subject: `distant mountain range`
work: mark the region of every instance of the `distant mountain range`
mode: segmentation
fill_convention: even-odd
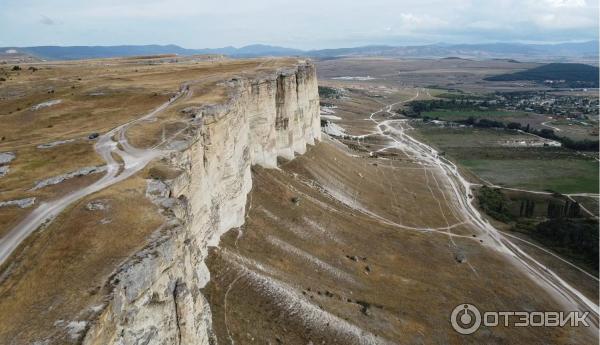
[[[175,54],[185,56],[205,54],[213,54],[226,55],[234,57],[286,56],[292,56],[305,55],[305,52],[300,50],[266,45],[251,45],[240,48],[231,47],[231,46],[221,48],[209,49],[188,49],[175,45],[121,45],[119,46],[46,46],[24,47],[4,47],[0,48],[0,54],[8,55],[6,52],[26,54],[42,59],[51,60],[67,60],[132,56]]]
[[[369,46],[354,48],[328,49],[307,52],[309,56],[322,57],[353,56],[375,56],[398,57],[426,57],[435,58],[452,57],[482,59],[501,58],[515,58],[526,60],[545,58],[586,58],[597,57],[599,53],[599,45],[597,40],[579,43],[545,44],[547,45],[535,44],[501,43],[483,44],[439,44],[416,46],[403,46],[399,47],[385,46]]]
[[[485,44],[439,44],[415,46],[365,46],[361,47],[313,50],[303,50],[259,44],[246,46],[240,48],[228,47],[209,49],[189,49],[174,45],[133,45],[111,46],[47,46],[25,47],[6,47],[0,48],[0,58],[8,53],[27,54],[41,59],[54,60],[62,60],[127,56],[167,54],[176,54],[185,56],[201,54],[221,54],[233,57],[288,56],[305,56],[317,58],[335,58],[353,56],[394,57],[417,58],[431,58],[454,57],[479,59],[508,58],[526,60],[542,59],[547,60],[576,59],[590,59],[597,58],[599,54],[599,47],[598,40],[580,43],[542,44],[497,43]]]

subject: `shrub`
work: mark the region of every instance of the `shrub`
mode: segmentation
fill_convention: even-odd
[[[503,193],[499,189],[495,189],[484,186],[479,189],[477,196],[480,208],[486,213],[495,219],[505,222],[511,221],[513,218],[508,209],[506,205],[507,204],[507,200]]]
[[[590,219],[557,218],[538,224],[532,234],[537,239],[549,245],[561,247],[575,255],[585,262],[589,264],[597,270],[598,268],[598,258],[599,252],[598,248],[599,234],[597,221]]]
[[[521,124],[516,122],[511,122],[507,124],[506,128],[514,130],[518,130],[521,129]]]

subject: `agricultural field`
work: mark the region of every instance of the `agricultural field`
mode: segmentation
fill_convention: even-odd
[[[529,117],[529,114],[525,112],[518,112],[502,110],[436,110],[424,112],[421,114],[428,117],[446,121],[450,121],[463,120],[471,117],[476,118],[484,118],[498,120],[509,120],[515,118],[525,118]]]
[[[574,140],[593,140],[598,138],[598,123],[586,120],[574,120],[559,119],[557,120],[551,120],[542,124],[546,127],[553,129],[557,134],[566,136]]]
[[[500,160],[480,159],[462,159],[459,163],[484,179],[498,185],[503,186],[538,191],[551,191],[565,194],[576,193],[596,193],[599,187],[598,180],[598,163],[592,160],[574,159],[552,159],[548,160],[532,159],[504,159]]]
[[[461,59],[422,60],[375,58],[346,58],[319,62],[318,72],[321,78],[321,83],[348,92],[342,99],[326,100],[335,106],[332,122],[346,126],[346,134],[363,135],[370,131],[356,130],[367,125],[363,119],[355,119],[358,107],[369,102],[394,103],[399,99],[392,98],[389,89],[415,95],[401,99],[408,102],[392,107],[399,117],[411,109],[410,101],[419,101],[423,104],[433,101],[461,102],[470,101],[463,109],[454,103],[444,108],[427,109],[412,115],[429,121],[409,119],[409,123],[416,129],[409,134],[431,145],[464,168],[474,181],[485,180],[497,185],[541,191],[550,190],[566,193],[598,193],[598,166],[594,153],[550,146],[560,144],[553,138],[541,138],[538,133],[552,130],[555,135],[576,141],[595,140],[598,121],[589,116],[590,120],[570,119],[563,115],[553,115],[541,111],[566,112],[586,106],[587,111],[594,109],[584,105],[597,103],[597,96],[592,92],[577,90],[571,91],[545,88],[526,82],[496,82],[484,80],[490,75],[509,74],[536,67],[536,64],[501,60],[487,61],[472,61]],[[505,126],[520,125],[522,130],[530,128],[532,133],[500,128],[474,128],[448,123],[454,121],[463,121],[471,118],[476,121],[489,120]],[[492,101],[487,109],[477,101]]]
[[[415,137],[419,138],[432,145],[445,154],[449,159],[454,160],[474,174],[484,180],[500,186],[538,191],[554,191],[562,193],[597,193],[599,188],[598,179],[598,162],[592,159],[562,148],[540,147],[515,147],[506,144],[526,140],[530,140],[532,136],[518,132],[490,129],[435,127],[431,125],[420,124],[414,126],[416,130]]]
[[[500,147],[504,143],[512,141],[527,140],[533,138],[526,134],[513,131],[507,131],[492,129],[482,129],[463,127],[454,128],[448,127],[443,127],[425,123],[416,120],[413,125],[417,130],[415,136],[426,140],[442,151],[450,151],[455,148],[484,147]]]

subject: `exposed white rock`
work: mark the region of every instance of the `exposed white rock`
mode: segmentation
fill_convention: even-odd
[[[171,150],[180,151],[188,147],[188,143],[187,141],[179,140],[174,140],[165,144],[164,148],[167,150]]]
[[[290,244],[280,239],[273,236],[268,236],[267,241],[277,247],[293,255],[297,256],[301,259],[315,266],[317,270],[326,272],[334,276],[340,280],[343,280],[349,283],[357,284],[355,280],[351,275],[344,271],[327,263],[305,251]]]
[[[246,196],[252,188],[251,165],[255,164],[270,168],[276,168],[278,156],[290,159],[306,151],[306,146],[320,139],[320,122],[316,72],[312,63],[300,63],[295,67],[281,70],[254,80],[237,78],[226,83],[230,91],[229,101],[224,104],[203,106],[192,111],[201,119],[193,129],[187,145],[180,145],[181,151],[171,154],[171,164],[184,172],[172,181],[151,180],[147,182],[147,197],[163,205],[165,200],[177,201],[168,206],[174,216],[169,224],[159,230],[152,243],[132,258],[113,276],[111,299],[87,332],[82,344],[208,344],[217,342],[211,331],[211,314],[209,305],[199,290],[211,279],[204,260],[208,254],[208,247],[218,245],[221,235],[230,229],[241,226],[245,219]]]
[[[89,308],[94,312],[98,312],[101,311],[104,307],[104,305],[100,304],[99,305],[95,305]]]
[[[11,200],[2,202],[0,202],[0,207],[17,206],[21,208],[27,208],[31,206],[35,203],[36,198],[34,197],[30,197],[32,198],[27,198],[15,200]]]
[[[335,109],[337,109],[337,106],[321,106],[320,109],[320,114],[323,115],[331,115],[336,113]]]
[[[3,165],[5,166],[0,166],[0,177],[4,177],[8,173],[10,169],[8,165]]]
[[[164,182],[160,180],[154,179],[149,179],[145,181],[147,182],[146,195],[154,204],[167,208],[173,207],[177,200],[170,198],[170,190],[169,186]]]
[[[147,180],[146,196],[152,198],[165,198],[169,196],[170,190],[168,185],[160,180],[152,179]]]
[[[342,137],[346,135],[345,129],[342,127],[334,123],[328,121],[326,125],[323,128],[323,132],[324,132],[329,135],[336,137]]]
[[[89,167],[85,167],[72,172],[56,176],[43,180],[37,181],[35,185],[31,190],[36,190],[47,186],[52,185],[58,184],[66,180],[76,177],[85,176],[91,174],[105,172],[107,168],[106,166],[91,166]]]
[[[13,160],[15,159],[16,155],[12,152],[1,152],[0,155],[0,164],[5,164],[9,163]]]
[[[269,269],[248,260],[240,260],[236,257],[231,257],[227,255],[225,257],[229,263],[238,267],[244,274],[243,278],[245,282],[254,286],[254,288],[262,290],[264,294],[270,296],[273,301],[290,315],[296,315],[299,321],[307,328],[318,328],[324,325],[328,325],[329,330],[334,333],[337,339],[343,344],[377,345],[378,344],[386,345],[392,343],[383,338],[366,331],[343,319],[318,307],[304,296],[297,293],[293,287],[268,275]]]
[[[70,321],[66,326],[69,336],[72,340],[74,340],[78,339],[81,335],[81,333],[85,330],[87,323],[86,321]]]
[[[12,152],[0,152],[0,177],[4,177],[9,172],[10,168],[8,164],[9,163],[13,160],[15,159],[16,155]]]
[[[90,211],[104,210],[108,208],[108,205],[104,202],[99,200],[95,200],[86,204],[86,208],[89,212]]]
[[[344,76],[340,77],[335,77],[331,79],[338,80],[346,80],[365,81],[373,80],[377,78],[375,78],[368,76]]]
[[[75,139],[70,139],[66,140],[61,140],[43,144],[38,145],[37,148],[42,149],[46,149],[61,145],[75,141]]]
[[[60,99],[56,99],[58,100],[52,100],[40,103],[31,107],[32,112],[33,111],[36,111],[43,108],[49,107],[62,103],[62,100]]]

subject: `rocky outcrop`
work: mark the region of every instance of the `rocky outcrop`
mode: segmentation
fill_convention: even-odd
[[[31,206],[35,203],[36,198],[34,197],[29,197],[31,198],[26,198],[22,199],[5,201],[0,202],[0,208],[8,206],[17,206],[21,208],[27,208]]]
[[[91,166],[87,167],[84,167],[74,171],[56,176],[42,180],[36,182],[35,186],[30,190],[33,191],[49,186],[58,184],[63,182],[66,180],[91,174],[101,173],[107,171],[107,166]]]
[[[315,68],[311,63],[301,62],[296,66],[255,79],[237,78],[227,82],[231,94],[226,104],[199,107],[194,117],[198,125],[193,139],[188,142],[185,148],[169,157],[170,164],[183,172],[177,178],[165,182],[169,193],[152,191],[170,219],[146,248],[138,253],[114,274],[108,286],[110,295],[102,309],[97,312],[89,323],[83,340],[83,344],[208,344],[212,339],[210,309],[200,290],[210,279],[208,270],[204,262],[209,246],[217,245],[222,234],[232,228],[242,226],[245,216],[246,197],[252,187],[251,165],[255,164],[270,168],[276,167],[278,157],[290,159],[305,152],[307,146],[320,139],[319,103]]]
[[[16,158],[15,154],[11,152],[0,152],[0,177],[2,177],[9,173],[10,168],[8,164],[9,163]]]

